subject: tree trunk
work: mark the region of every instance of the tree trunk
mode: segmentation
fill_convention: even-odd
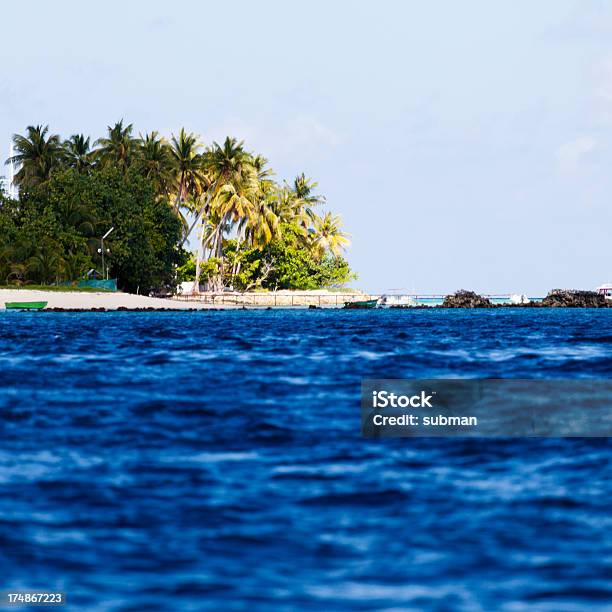
[[[180,204],[182,196],[183,188],[184,175],[185,174],[181,173],[181,178],[179,183],[179,187],[176,199],[174,205],[173,209],[176,214],[180,208]]]
[[[223,291],[224,285],[223,281],[224,269],[223,250],[222,252],[223,242],[223,229],[225,225],[227,215],[224,215],[221,219],[215,231],[212,236],[211,245],[211,251],[210,255],[219,259],[220,263],[220,270],[216,277],[213,278],[211,283],[214,291],[220,292]]]
[[[192,290],[192,294],[199,294],[200,290],[199,283],[201,263],[202,259],[203,243],[202,229],[198,237],[198,242],[196,254],[196,266],[194,282]]]
[[[244,238],[245,231],[243,226],[239,230],[237,239],[236,254],[236,258],[233,264],[231,274],[231,278],[230,282],[233,287],[234,278],[238,273],[240,269],[241,263],[239,254],[241,245]]]
[[[202,210],[201,212],[197,214],[195,219],[191,226],[188,228],[183,237],[180,244],[181,248],[184,245],[196,225],[201,219],[203,217],[204,211]]]
[[[196,255],[196,269],[195,274],[194,285],[192,291],[194,294],[200,292],[199,280],[201,271],[201,264],[203,260],[206,261],[205,253],[207,248],[208,243],[212,237],[210,235],[205,241],[203,235],[204,231],[204,227],[202,226],[199,233],[198,238],[197,248]]]
[[[189,237],[194,228],[200,220],[201,220],[208,210],[212,196],[212,195],[207,194],[206,199],[204,203],[201,208],[200,212],[196,216],[196,218],[192,224],[187,231],[182,240],[180,246],[183,246]]]
[[[201,271],[201,263],[207,261],[212,255],[212,251],[217,248],[214,243],[214,239],[216,236],[216,232],[211,233],[205,240],[203,235],[204,231],[203,225],[200,233],[196,255],[196,272],[194,282],[194,286],[192,292],[195,293],[200,291],[199,283],[199,279]],[[206,289],[208,291],[208,280]],[[210,249],[210,252],[207,254]]]

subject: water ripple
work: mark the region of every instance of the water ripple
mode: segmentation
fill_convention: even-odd
[[[359,433],[359,391],[361,378],[423,377],[612,378],[612,311],[554,310],[452,311],[255,311],[174,313],[0,313],[0,402],[3,443],[0,449],[0,568],[5,588],[55,588],[67,591],[73,610],[374,610],[603,610],[610,604],[612,463],[609,440],[363,440]]]

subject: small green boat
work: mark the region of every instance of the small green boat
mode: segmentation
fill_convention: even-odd
[[[344,306],[345,309],[371,309],[377,307],[378,299],[372,300],[366,300],[362,301],[346,302]]]
[[[5,309],[22,310],[39,310],[44,309],[47,305],[48,301],[34,301],[30,302],[5,302]]]

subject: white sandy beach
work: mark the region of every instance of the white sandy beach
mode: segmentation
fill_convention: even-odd
[[[82,309],[102,308],[113,310],[122,307],[131,309],[142,308],[154,308],[159,309],[163,308],[179,310],[192,309],[208,309],[218,307],[213,305],[197,302],[181,302],[176,300],[155,298],[119,292],[113,293],[108,292],[48,291],[21,289],[0,289],[0,309],[5,309],[5,302],[48,301],[47,308]]]

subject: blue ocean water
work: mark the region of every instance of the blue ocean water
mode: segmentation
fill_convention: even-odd
[[[360,435],[359,389],[362,378],[441,377],[612,378],[612,311],[600,310],[503,310],[331,311],[220,311],[185,313],[0,313],[0,589],[63,589],[73,610],[604,610],[612,606],[612,472],[610,439],[536,439],[512,440],[410,439],[363,440]]]

